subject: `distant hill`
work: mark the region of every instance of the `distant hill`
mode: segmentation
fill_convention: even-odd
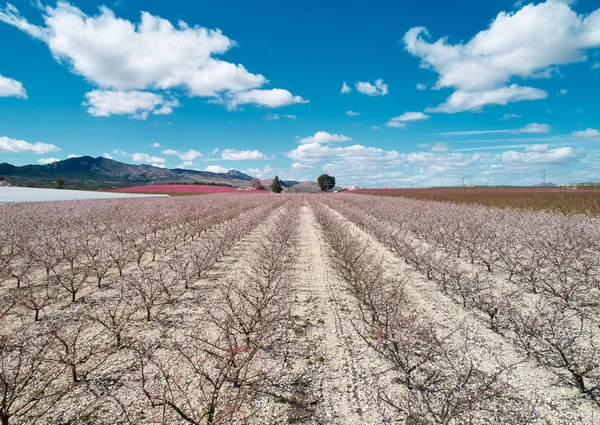
[[[307,181],[305,182],[297,182],[292,186],[285,188],[282,192],[289,193],[315,193],[320,192],[320,188],[317,183]]]
[[[102,157],[83,156],[68,159],[45,165],[34,165],[16,166],[6,163],[0,164],[0,175],[4,176],[8,182],[14,185],[22,185],[30,181],[36,181],[39,187],[52,187],[56,177],[63,177],[65,181],[65,188],[103,188],[119,186],[166,183],[204,183],[225,184],[237,187],[248,185],[252,177],[236,170],[232,170],[226,173],[216,173],[184,169],[168,169],[145,165],[128,164]]]

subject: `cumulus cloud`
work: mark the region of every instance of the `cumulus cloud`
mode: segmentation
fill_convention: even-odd
[[[506,113],[508,114],[504,114],[502,118],[504,120],[509,120],[515,118],[519,118],[523,116],[517,114],[511,113]]]
[[[560,95],[564,95],[568,94],[568,90],[566,89],[561,89],[559,92]]]
[[[236,109],[239,105],[252,104],[259,106],[271,108],[276,108],[299,103],[308,103],[310,102],[299,96],[295,96],[287,90],[281,89],[254,89],[249,91],[239,92],[232,96],[225,102],[228,109],[232,110]]]
[[[81,155],[73,154],[68,154],[67,158],[70,159],[74,158],[78,158],[82,156]]]
[[[185,152],[182,152],[170,149],[166,149],[168,150],[163,150],[161,153],[165,155],[173,156],[177,156],[180,160],[185,161],[192,161],[198,158],[203,156],[203,154],[195,150],[191,149]]]
[[[111,160],[115,158],[110,154],[105,152],[104,154],[103,152],[103,157],[107,159],[111,159]]]
[[[357,82],[355,85],[356,89],[361,93],[370,96],[384,96],[388,94],[388,85],[384,84],[383,79],[376,79],[374,85],[369,82]]]
[[[544,98],[548,94],[538,89],[507,84],[514,78],[546,78],[551,76],[558,66],[586,60],[585,50],[600,46],[600,9],[588,15],[578,14],[572,9],[570,2],[559,0],[548,0],[542,3],[526,5],[516,12],[500,12],[486,30],[480,32],[467,42],[452,44],[445,37],[433,42],[428,42],[429,34],[425,27],[411,28],[404,37],[405,48],[408,52],[421,59],[421,66],[439,73],[435,88],[452,87],[456,91],[444,104],[432,109],[438,112],[455,112],[479,109],[488,104],[505,104],[518,101]]]
[[[227,62],[213,57],[225,53],[237,44],[219,31],[197,26],[191,26],[180,20],[174,26],[170,21],[143,11],[139,23],[117,17],[111,9],[101,6],[98,14],[91,16],[65,1],[58,1],[55,7],[45,6],[42,13],[43,25],[32,24],[13,6],[9,4],[0,10],[0,21],[7,23],[46,43],[55,58],[68,66],[70,70],[103,90],[120,91],[170,90],[183,89],[191,96],[209,97],[226,104],[251,103],[269,107],[276,107],[303,101],[299,96],[294,96],[284,89],[258,90],[269,81],[263,75],[250,73],[243,65]],[[155,109],[155,113],[170,113],[168,107]]]
[[[20,98],[27,99],[27,94],[24,88],[22,83],[16,80],[0,75],[0,97],[15,97]]]
[[[161,164],[166,162],[165,158],[150,155],[145,153],[135,153],[130,155],[126,154],[126,155],[130,156],[133,161],[136,162],[155,165],[156,164]]]
[[[348,110],[350,111],[346,111],[346,115],[349,116],[360,116],[360,112],[355,112],[357,111]]]
[[[351,88],[347,85],[346,81],[344,81],[340,93],[343,94],[351,92]]]
[[[516,131],[517,134],[529,133],[530,134],[542,134],[549,133],[551,129],[549,125],[545,124],[533,123],[531,123]]]
[[[149,113],[158,114],[164,114],[171,113],[173,107],[179,106],[179,102],[175,99],[167,100],[162,96],[151,92],[133,91],[127,92],[121,91],[99,90],[95,90],[85,94],[86,100],[83,105],[88,106],[87,112],[91,115],[99,117],[108,117],[112,115],[130,115],[131,118],[144,120],[147,119]]]
[[[285,154],[294,161],[311,164],[330,158],[343,158],[358,161],[391,161],[399,158],[400,154],[395,151],[386,151],[382,149],[374,147],[366,147],[359,144],[345,147],[336,147],[324,146],[318,143],[310,143],[306,144],[302,144],[295,149]]]
[[[503,163],[514,164],[562,164],[574,161],[579,157],[578,152],[571,147],[563,147],[550,150],[531,150],[524,153],[513,151],[507,151],[502,154],[501,160]]]
[[[45,165],[53,163],[60,161],[60,159],[59,158],[51,157],[49,158],[41,158],[37,160],[38,163],[42,165]]]
[[[588,129],[580,131],[576,131],[571,134],[571,136],[576,138],[588,140],[595,140],[600,141],[600,130],[594,129],[592,128],[588,128]]]
[[[419,83],[417,83],[416,88],[418,90],[422,91],[427,89],[427,86],[423,84]]]
[[[215,173],[225,173],[229,171],[230,169],[225,168],[218,165],[210,165],[205,168],[205,171]]]
[[[54,145],[40,142],[30,143],[22,140],[14,139],[9,138],[5,136],[0,136],[0,152],[16,153],[39,154],[44,154],[52,152],[60,151],[61,149]]]
[[[386,125],[388,127],[403,128],[406,126],[406,122],[426,120],[431,117],[421,112],[407,112],[399,116],[391,118]]]
[[[299,162],[294,162],[296,163],[292,163],[290,167],[293,169],[297,170],[312,169],[313,167],[312,165]]]
[[[155,148],[159,148],[161,147],[160,143],[156,142],[154,144],[153,142],[150,146]]]
[[[221,158],[224,160],[260,160],[269,159],[266,155],[262,153],[257,150],[241,150],[241,151],[230,149],[224,149],[221,153]]]
[[[342,134],[331,134],[327,132],[323,131],[318,131],[315,135],[302,138],[298,138],[298,144],[306,144],[317,143],[321,144],[324,143],[339,142],[343,142],[352,141],[353,139]]]

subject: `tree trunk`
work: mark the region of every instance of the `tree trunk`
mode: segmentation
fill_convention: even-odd
[[[76,366],[74,365],[72,365],[71,368],[71,373],[73,382],[76,383],[79,381],[78,379]]]

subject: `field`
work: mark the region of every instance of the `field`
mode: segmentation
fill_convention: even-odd
[[[418,199],[449,202],[465,204],[474,204],[505,209],[510,208],[528,209],[554,212],[564,214],[583,214],[593,216],[600,216],[600,190],[594,189],[524,188],[434,188],[430,189],[364,189],[349,191],[349,193],[377,195],[381,196],[404,197]]]
[[[127,187],[113,190],[113,192],[122,193],[136,193],[140,194],[144,193],[161,194],[167,194],[173,196],[177,196],[197,194],[224,193],[230,193],[239,192],[236,188],[227,186],[205,185],[194,185],[174,184],[172,185],[152,185]],[[267,193],[266,191],[260,190],[253,190],[248,192],[261,193]]]
[[[330,194],[259,194],[242,192],[195,196],[0,205],[0,293],[0,420],[2,424],[403,424],[410,425],[561,424],[600,425],[600,229],[597,222],[585,216],[465,205],[395,197]]]

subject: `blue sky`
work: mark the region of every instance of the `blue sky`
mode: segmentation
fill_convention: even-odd
[[[16,164],[46,163],[74,155],[106,156],[125,162],[216,171],[234,168],[264,178],[278,174],[282,179],[313,180],[324,171],[335,176],[341,185],[417,187],[466,184],[539,184],[545,170],[548,182],[600,181],[600,12],[597,1],[550,0],[534,3],[507,1],[375,1],[360,5],[344,2],[223,1],[219,2],[93,0],[51,3],[29,0],[0,4],[0,161]]]

